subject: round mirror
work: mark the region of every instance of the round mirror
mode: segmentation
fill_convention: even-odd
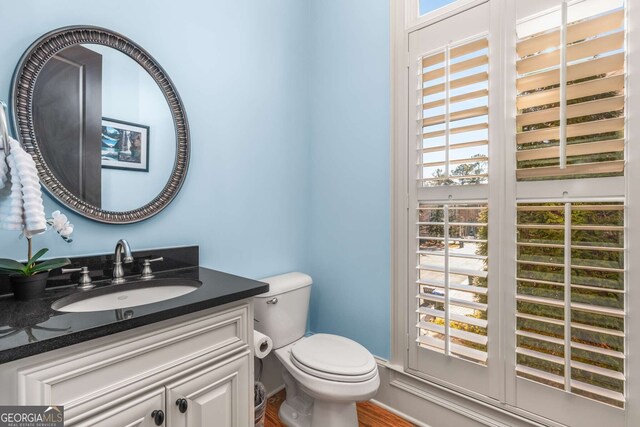
[[[147,52],[123,36],[104,29],[92,27],[71,27],[57,30],[40,38],[27,50],[17,67],[13,83],[13,118],[22,144],[35,157],[41,182],[53,196],[73,210],[89,218],[108,223],[129,223],[144,220],[158,213],[172,201],[184,181],[188,165],[189,139],[185,112],[176,90],[167,75]]]

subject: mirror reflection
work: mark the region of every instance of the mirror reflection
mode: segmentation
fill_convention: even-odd
[[[47,62],[36,80],[33,97],[33,120],[36,139],[44,159],[52,173],[70,193],[99,209],[117,212],[134,210],[152,201],[162,190],[171,175],[176,155],[176,133],[170,108],[161,90],[151,76],[129,56],[113,48],[95,44],[83,44],[69,47],[59,52]]]

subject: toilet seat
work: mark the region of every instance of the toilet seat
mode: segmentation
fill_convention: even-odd
[[[290,360],[300,370],[310,375],[320,378],[333,381],[354,383],[367,381],[377,376],[377,365],[372,355],[361,345],[347,338],[329,334],[316,334],[302,340],[293,345],[290,352]]]

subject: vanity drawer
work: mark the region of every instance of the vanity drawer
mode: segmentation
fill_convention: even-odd
[[[250,306],[246,304],[228,310],[190,315],[164,322],[154,328],[145,327],[97,340],[89,350],[82,343],[78,352],[66,349],[63,359],[53,360],[49,358],[46,363],[32,365],[18,371],[20,404],[57,404],[65,406],[65,413],[70,419],[84,413],[94,412],[95,408],[124,399],[134,393],[152,389],[196,366],[227,357],[248,348],[250,332],[248,321],[250,314]]]
[[[151,414],[155,411],[161,411],[166,415],[166,396],[164,388],[161,388],[131,399],[124,404],[100,408],[99,413],[89,418],[86,418],[78,422],[66,416],[65,426],[84,427],[121,427],[155,427],[156,425]]]

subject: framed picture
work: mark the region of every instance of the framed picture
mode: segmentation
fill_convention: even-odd
[[[102,143],[101,154],[102,162],[101,160],[102,168],[118,169],[145,172],[149,172],[149,136],[150,130],[149,126],[142,125],[108,118],[102,118],[102,133],[101,137]]]

